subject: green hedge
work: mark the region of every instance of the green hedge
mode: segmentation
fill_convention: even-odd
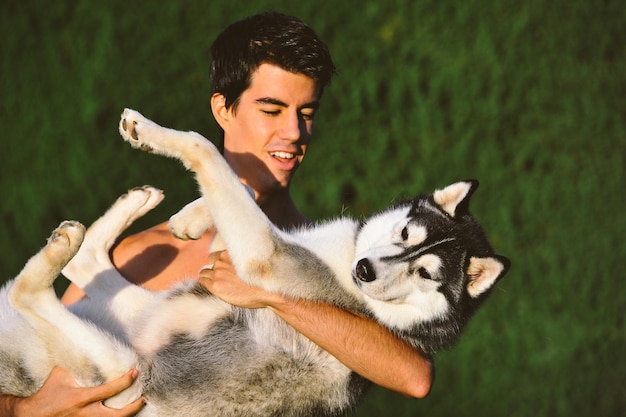
[[[316,28],[330,46],[340,73],[325,95],[316,126],[316,140],[294,185],[294,195],[303,211],[317,219],[345,213],[359,217],[389,205],[392,201],[469,177],[482,181],[472,207],[498,251],[513,258],[513,269],[469,327],[457,347],[436,357],[437,375],[432,393],[426,400],[410,400],[377,387],[354,415],[363,416],[523,416],[620,415],[626,405],[623,383],[626,372],[624,308],[626,301],[621,265],[626,257],[624,208],[626,129],[625,7],[618,1],[377,1],[256,2],[251,6],[242,2],[58,1],[10,0],[0,6],[2,159],[0,166],[2,237],[0,241],[0,281],[14,276],[60,221],[69,217],[89,224],[128,188],[148,183],[166,190],[167,200],[135,228],[141,228],[165,219],[197,194],[194,182],[176,162],[141,154],[122,144],[116,126],[123,107],[135,108],[164,125],[217,137],[210,113],[207,73],[209,43],[226,23],[268,8],[296,14]]]

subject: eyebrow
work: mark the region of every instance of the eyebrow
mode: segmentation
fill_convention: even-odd
[[[288,104],[280,100],[270,97],[264,97],[256,100],[255,102],[258,104],[264,104],[275,105],[281,107],[288,107]],[[319,100],[314,101],[309,103],[306,103],[299,108],[301,109],[308,108],[315,109],[319,108]]]

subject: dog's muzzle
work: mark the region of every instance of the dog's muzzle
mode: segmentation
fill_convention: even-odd
[[[363,282],[370,282],[376,280],[376,274],[373,266],[370,261],[366,258],[365,258],[358,261],[355,270],[355,277],[359,280]]]

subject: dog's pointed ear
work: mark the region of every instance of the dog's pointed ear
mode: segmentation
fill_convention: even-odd
[[[505,275],[510,266],[510,262],[507,258],[500,256],[482,258],[476,257],[471,257],[467,272],[469,278],[469,282],[467,286],[467,293],[473,298],[477,298],[491,288],[495,282]]]
[[[436,190],[433,194],[434,202],[439,205],[442,209],[452,217],[455,217],[457,214],[467,212],[469,209],[469,200],[474,191],[477,189],[479,184],[477,180],[467,180],[452,184],[440,190]]]

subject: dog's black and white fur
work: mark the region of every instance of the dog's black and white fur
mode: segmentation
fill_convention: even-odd
[[[136,219],[161,202],[162,192],[148,186],[130,191],[86,232],[78,222],[64,222],[53,234],[45,247],[28,262],[21,273],[1,290],[0,303],[0,392],[23,396],[36,392],[54,365],[65,366],[87,387],[117,377],[133,366],[140,370],[140,377],[132,387],[106,403],[118,408],[143,395],[149,400],[140,416],[328,416],[342,414],[358,402],[368,383],[266,309],[249,310],[233,307],[214,297],[198,284],[191,281],[164,293],[154,293],[125,282],[112,265],[107,253],[119,235]],[[215,224],[240,276],[251,284],[292,297],[327,302],[373,318],[419,349],[429,353],[452,346],[464,325],[498,279],[508,270],[508,259],[494,254],[480,226],[468,212],[468,202],[478,183],[466,180],[395,206],[360,223],[346,217],[289,233],[274,227],[239,182],[215,147],[200,135],[163,128],[131,110],[124,111],[120,125],[121,136],[134,147],[178,158],[195,173],[204,197],[185,208],[169,222],[175,235],[194,238]],[[61,270],[89,296],[67,311],[57,300],[50,286]]]

